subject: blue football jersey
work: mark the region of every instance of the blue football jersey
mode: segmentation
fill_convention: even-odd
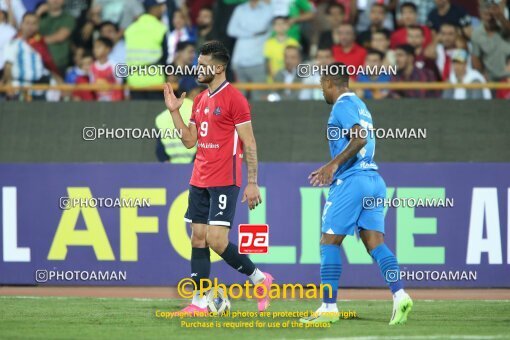
[[[342,165],[338,169],[334,176],[334,180],[343,179],[355,173],[366,171],[371,171],[379,169],[373,159],[375,152],[375,140],[373,130],[373,124],[371,114],[361,99],[357,97],[353,92],[341,94],[333,106],[328,122],[328,137],[331,156],[333,159],[345,149],[350,140],[349,135],[350,129],[355,125],[359,125],[367,130],[362,136],[367,138],[367,144],[354,156]]]

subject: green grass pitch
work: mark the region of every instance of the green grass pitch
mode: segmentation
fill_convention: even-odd
[[[195,329],[182,327],[180,319],[164,319],[156,317],[156,310],[163,311],[177,310],[185,304],[185,300],[94,298],[11,297],[3,296],[0,300],[0,339],[28,339],[32,338],[51,339],[160,339],[259,339],[268,340],[285,338],[294,339],[353,337],[399,339],[483,338],[488,339],[497,338],[510,339],[510,301],[432,301],[416,300],[408,324],[400,326],[388,326],[392,305],[391,301],[339,301],[339,308],[344,311],[356,311],[358,318],[341,320],[327,328],[310,329],[294,328],[259,328],[253,329],[201,328]],[[280,300],[272,302],[271,311],[301,311],[314,310],[320,302],[307,300],[299,301]],[[232,301],[232,311],[256,311],[256,303],[252,301],[237,301]],[[256,319],[201,318],[199,319],[186,319],[187,322],[250,322]],[[279,318],[275,319],[259,318],[263,322],[282,323],[289,320],[297,320],[290,318]]]

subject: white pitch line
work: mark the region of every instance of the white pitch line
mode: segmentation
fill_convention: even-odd
[[[145,301],[159,301],[180,300],[186,300],[179,298],[138,298],[120,297],[116,298],[108,297],[99,297],[77,296],[28,296],[6,295],[0,295],[0,299],[3,298],[29,299],[57,299],[61,300],[76,299],[93,299],[98,300],[115,301],[122,300]]]
[[[187,300],[182,298],[141,298],[119,297],[107,297],[73,296],[40,296],[18,295],[0,295],[0,298],[7,298],[30,299],[76,299],[85,298],[103,300],[123,300],[146,301],[157,301],[180,300]],[[440,299],[436,300],[426,299],[421,300],[415,300],[415,302],[426,302],[428,303],[440,301],[457,302],[482,302],[505,303],[509,303],[510,301],[509,299],[497,300],[447,300]],[[346,302],[366,302],[387,303],[392,301],[390,300],[366,299],[362,300],[338,300],[339,303]],[[291,302],[293,301],[288,301],[284,300],[287,302]]]
[[[346,337],[324,338],[318,338],[324,340],[339,340],[343,339],[356,340],[377,340],[386,339],[390,340],[395,339],[495,339],[508,338],[504,335],[444,335],[431,335],[429,336],[362,336]]]

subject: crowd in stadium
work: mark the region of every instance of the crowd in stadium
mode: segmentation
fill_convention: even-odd
[[[126,78],[120,77],[115,65],[171,65],[177,68],[196,64],[200,46],[208,40],[221,40],[231,52],[228,80],[243,83],[292,83],[319,84],[319,76],[298,77],[298,65],[304,63],[324,65],[337,61],[349,65],[396,66],[397,74],[359,75],[352,77],[358,82],[438,82],[461,83],[510,82],[510,2],[504,0],[156,0],[0,0],[0,85],[25,86],[37,84],[128,84],[131,88],[161,85],[166,81],[178,84],[178,92],[190,92],[198,86],[193,75],[173,74],[130,74]],[[510,99],[510,89],[497,90],[452,88],[445,90],[360,90],[357,95],[369,99],[398,98]],[[129,91],[119,90],[31,91],[33,100],[114,101],[129,99],[162,99],[161,93],[156,91]],[[319,88],[250,91],[250,100],[292,100],[323,99]],[[6,93],[0,93],[0,100],[24,100],[22,91],[8,86]]]

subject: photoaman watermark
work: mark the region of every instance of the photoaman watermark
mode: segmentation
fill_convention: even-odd
[[[284,299],[288,298],[311,299],[324,298],[324,291],[328,297],[332,298],[332,286],[329,284],[322,284],[318,285],[310,283],[306,285],[298,284],[281,284],[283,285],[272,284],[269,288],[262,284],[254,284],[248,281],[243,284],[233,284],[229,286],[218,282],[218,278],[210,279],[200,279],[198,286],[192,278],[185,278],[180,280],[177,286],[178,294],[183,298],[187,299],[192,298],[197,291],[201,297],[208,293],[211,289],[213,296],[218,296],[220,288],[226,293],[229,299],[235,299],[246,298],[250,299],[255,298],[259,299],[267,297],[274,299]]]

